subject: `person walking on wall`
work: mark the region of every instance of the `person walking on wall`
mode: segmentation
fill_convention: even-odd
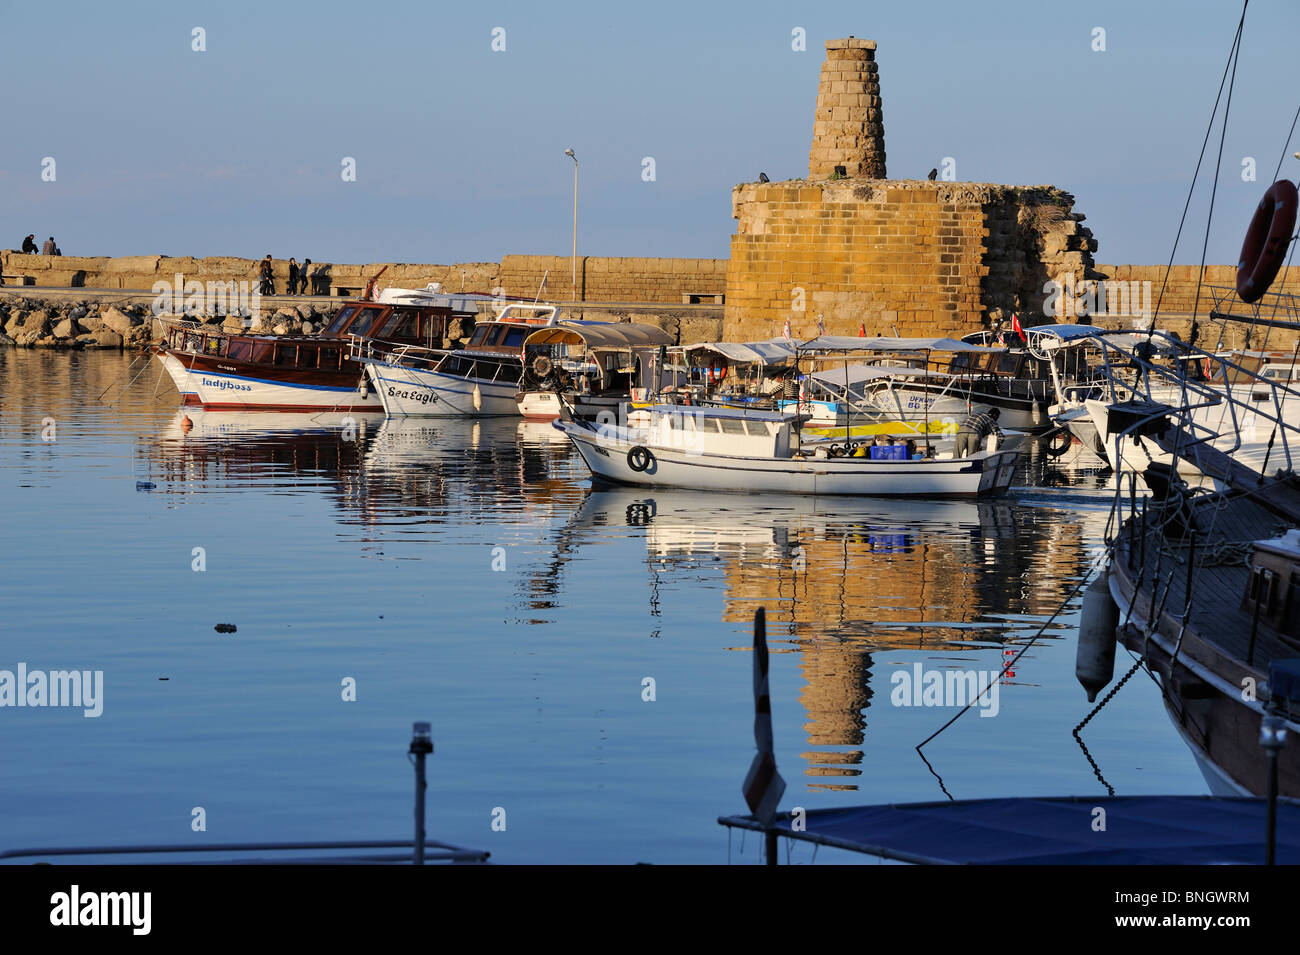
[[[296,294],[296,290],[299,282],[299,268],[295,258],[291,257],[288,267],[288,279],[287,294],[292,295]]]
[[[309,269],[311,262],[310,258],[305,258],[299,272],[300,294],[309,294]]]
[[[996,435],[1000,440],[1002,433],[997,423],[1001,411],[993,407],[988,413],[973,412],[959,427],[956,438],[954,457],[963,458],[979,452],[982,448],[985,438],[991,434]]]
[[[260,280],[259,285],[260,294],[265,295],[274,295],[273,269],[271,255],[269,254],[261,261],[259,269]]]

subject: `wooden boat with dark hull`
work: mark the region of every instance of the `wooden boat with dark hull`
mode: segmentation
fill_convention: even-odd
[[[387,289],[376,298],[348,301],[318,336],[282,336],[230,333],[192,322],[164,322],[164,340],[153,349],[180,392],[183,404],[213,410],[350,411],[382,411],[380,400],[368,386],[363,366],[349,358],[350,350],[378,356],[404,346],[440,345],[453,329],[453,323],[472,324],[477,314],[474,296],[449,296],[432,289],[417,291]]]
[[[1165,468],[1146,473],[1154,494],[1141,509],[1130,499],[1130,517],[1117,534],[1107,583],[1119,611],[1118,640],[1142,660],[1160,684],[1169,716],[1195,757],[1210,788],[1217,795],[1264,795],[1268,790],[1269,758],[1260,741],[1265,717],[1279,719],[1293,742],[1277,754],[1279,795],[1300,800],[1300,711],[1300,505],[1300,487],[1293,476],[1265,478],[1203,445],[1196,458],[1221,481],[1219,492],[1193,494]]]

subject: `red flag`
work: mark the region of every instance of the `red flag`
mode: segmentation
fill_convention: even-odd
[[[865,321],[860,323],[859,337],[865,338],[866,336]]]
[[[1027,337],[1017,315],[1014,312],[1011,317],[1012,328],[1015,333],[1021,337],[1021,339],[1027,341]]]

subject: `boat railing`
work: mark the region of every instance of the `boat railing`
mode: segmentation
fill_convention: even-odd
[[[1300,414],[1294,424],[1286,418],[1284,403],[1290,400],[1293,412],[1300,401],[1300,393],[1279,380],[1264,376],[1225,355],[1212,353],[1163,332],[1152,331],[1147,338],[1152,348],[1139,353],[1140,344],[1131,349],[1101,337],[1095,340],[1102,349],[1103,364],[1101,368],[1111,404],[1139,399],[1174,410],[1192,444],[1211,441],[1232,434],[1231,446],[1220,445],[1218,449],[1229,455],[1241,448],[1244,418],[1250,416],[1256,431],[1261,424],[1270,428],[1269,449],[1280,440],[1279,454],[1287,470],[1293,467],[1293,451],[1300,446]],[[1217,406],[1224,408],[1217,429],[1195,419],[1195,412]],[[1156,346],[1177,358],[1175,366],[1156,364],[1153,351]],[[1203,379],[1188,376],[1186,368],[1199,366],[1204,373]],[[1151,421],[1145,418],[1125,431],[1135,433]]]
[[[1300,296],[1286,292],[1266,292],[1254,303],[1246,303],[1241,300],[1235,287],[1206,286],[1211,299],[1210,319],[1226,326],[1231,323],[1239,323],[1255,328],[1275,328],[1300,331]]]
[[[191,320],[162,319],[164,339],[171,347],[190,354],[217,357],[227,357],[230,337],[219,329],[212,329],[202,323]]]

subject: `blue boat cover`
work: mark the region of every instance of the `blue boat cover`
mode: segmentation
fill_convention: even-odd
[[[804,831],[791,830],[793,819],[780,815],[775,829],[780,836],[921,864],[1175,865],[1198,864],[1264,864],[1265,856],[1266,801],[1258,798],[1224,798],[1208,796],[1133,796],[1109,798],[1010,798],[855,807],[807,811]],[[1278,802],[1276,861],[1280,864],[1300,864],[1300,804]],[[748,815],[719,818],[722,825],[761,831],[762,825]],[[1098,809],[1104,809],[1104,831],[1100,829]]]
[[[1272,698],[1278,698],[1294,701],[1300,701],[1300,659],[1273,659],[1269,665],[1269,691]]]

